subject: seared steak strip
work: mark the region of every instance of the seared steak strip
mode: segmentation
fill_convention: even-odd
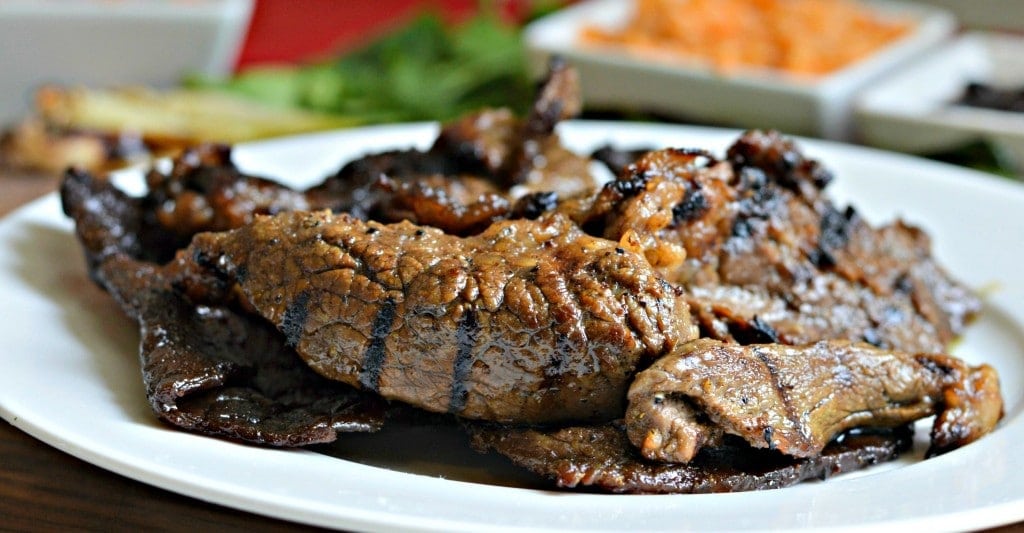
[[[687,308],[676,290],[656,276],[645,260],[607,240],[587,236],[561,216],[497,223],[476,237],[460,238],[407,223],[388,225],[322,212],[285,214],[262,219],[232,232],[200,234],[180,257],[186,281],[193,274],[237,284],[249,305],[284,331],[306,362],[320,374],[431,411],[495,421],[527,423],[605,419],[621,416],[628,382],[637,370],[696,336]]]
[[[617,179],[590,198],[564,201],[557,207],[591,234],[602,236],[644,254],[667,280],[683,287],[703,336],[744,343],[768,341],[804,345],[826,339],[846,339],[907,352],[941,352],[980,309],[980,299],[942,270],[931,255],[929,239],[922,231],[900,222],[874,229],[851,208],[836,208],[820,190],[832,177],[817,162],[805,158],[790,141],[775,132],[746,133],[728,150],[729,161],[717,164],[713,157],[698,158],[691,151],[663,150],[648,153],[627,167]]]
[[[72,172],[66,178],[61,191],[65,210],[75,219],[93,279],[116,299],[126,314],[138,322],[141,336],[139,355],[143,380],[150,405],[159,418],[175,426],[203,433],[268,445],[295,446],[334,440],[339,432],[375,431],[384,420],[383,403],[375,397],[322,377],[300,363],[279,332],[263,320],[242,311],[226,300],[196,306],[175,289],[161,266],[132,257],[144,256],[145,232],[141,232],[139,201],[126,196],[106,181],[94,181],[88,174]]]
[[[431,225],[452,234],[469,235],[480,232],[493,222],[510,217],[511,204],[521,196],[533,193],[551,192],[568,196],[591,190],[598,183],[589,168],[589,160],[564,148],[555,130],[556,124],[579,113],[581,107],[577,74],[561,61],[553,61],[546,77],[538,87],[536,100],[528,117],[519,120],[509,109],[482,110],[445,125],[429,150],[423,152],[415,150],[396,151],[368,156],[346,164],[338,173],[307,192],[311,205],[382,222],[410,221],[422,225]]]
[[[728,439],[718,448],[702,450],[692,462],[684,464],[647,461],[641,457],[629,442],[623,430],[614,424],[545,430],[476,426],[472,428],[474,446],[482,451],[493,450],[507,457],[514,463],[553,481],[562,488],[591,488],[617,493],[707,493],[764,490],[786,487],[808,479],[823,479],[894,459],[912,443],[909,428],[847,434],[828,445],[819,455],[798,459],[769,450],[754,449],[744,443]]]
[[[329,209],[383,222],[410,221],[439,228],[459,236],[478,233],[497,220],[509,218],[514,201],[525,194],[549,192],[571,195],[592,189],[597,184],[589,169],[589,160],[565,149],[553,129],[558,121],[573,117],[580,109],[578,85],[575,72],[557,61],[540,87],[531,116],[519,120],[508,109],[486,110],[446,125],[430,150],[398,150],[365,156],[343,166],[336,174],[306,191],[295,190],[265,178],[242,174],[233,164],[229,147],[209,144],[190,149],[177,159],[170,173],[152,171],[146,176],[150,191],[139,201],[145,217],[144,226],[161,230],[176,249],[186,246],[193,234],[203,231],[221,231],[245,225],[257,215],[286,211]]]
[[[950,356],[921,354],[911,355],[879,350],[867,345],[831,340],[799,347],[774,344],[742,346],[704,338],[686,344],[637,375],[630,388],[625,419],[629,437],[646,459],[688,463],[702,447],[719,445],[725,434],[737,435],[755,447],[773,449],[790,456],[805,457],[817,456],[836,435],[855,427],[898,427],[939,412],[933,436],[933,454],[973,441],[992,430],[1002,415],[1002,402],[994,369],[986,365],[973,368]]]
[[[286,211],[310,209],[310,203],[302,192],[290,189],[268,179],[244,174],[233,165],[230,147],[219,145],[201,145],[187,150],[174,161],[172,169],[166,174],[153,170],[146,175],[148,193],[141,201],[145,212],[162,228],[176,235],[183,248],[195,233],[203,231],[222,231],[249,223],[257,216]]]
[[[972,442],[992,431],[1004,414],[1004,407],[997,372],[989,365],[970,367],[953,358],[933,357],[924,356],[922,362],[927,365],[937,367],[945,374],[948,386],[944,387],[940,401],[941,410],[937,414],[931,430],[931,444],[926,456],[930,457],[948,452]]]

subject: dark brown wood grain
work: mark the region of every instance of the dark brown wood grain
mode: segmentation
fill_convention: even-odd
[[[176,494],[119,476],[91,465],[46,445],[4,421],[0,421],[0,530],[90,530],[94,531],[119,530],[157,531],[164,530],[273,531],[302,531],[301,526],[229,509]]]
[[[193,530],[240,531],[316,531],[301,526],[219,506],[143,484],[96,467],[49,446],[0,419],[0,531],[112,530],[167,531]],[[26,173],[0,168],[0,217],[24,204],[57,189],[58,177]]]

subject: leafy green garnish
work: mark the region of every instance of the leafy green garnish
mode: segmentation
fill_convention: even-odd
[[[483,107],[507,106],[520,113],[526,112],[532,97],[532,84],[518,30],[489,15],[480,15],[458,26],[447,27],[438,16],[427,14],[416,18],[404,27],[355,51],[328,62],[294,67],[251,69],[229,79],[191,78],[185,81],[187,86],[221,90],[275,105],[301,108],[344,116],[359,123],[429,120],[449,120]]]

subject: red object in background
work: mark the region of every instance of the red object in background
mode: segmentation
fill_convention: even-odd
[[[478,0],[256,0],[248,33],[236,65],[236,70],[261,64],[288,63],[321,59],[358,45],[398,25],[424,10],[431,10],[452,21],[461,20],[477,12]]]

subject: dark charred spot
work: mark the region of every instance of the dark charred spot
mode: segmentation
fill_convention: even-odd
[[[212,269],[215,265],[215,263],[207,253],[201,249],[196,248],[192,256],[192,261],[197,265],[202,268],[207,270]]]
[[[414,234],[416,237],[420,237],[424,235],[425,233],[426,232],[422,229],[417,229],[414,233]]]
[[[605,229],[605,220],[601,217],[596,217],[587,220],[582,223],[580,227],[586,234],[594,236],[603,236]]]
[[[624,198],[630,198],[640,193],[645,189],[650,178],[645,174],[634,169],[630,169],[629,174],[619,179],[608,183],[605,187],[619,194]]]
[[[364,388],[376,392],[379,388],[379,381],[385,358],[385,341],[392,328],[396,313],[396,304],[394,300],[389,298],[381,304],[371,328],[371,339],[363,358],[362,370],[359,375],[359,382]]]
[[[845,247],[849,240],[857,215],[855,210],[848,208],[842,213],[829,204],[825,207],[820,220],[818,246],[820,253],[819,259],[828,264],[819,264],[819,266],[831,266],[835,264],[834,257],[830,257],[832,253]],[[823,259],[828,255],[828,260]]]
[[[310,292],[302,292],[296,296],[294,300],[286,309],[281,322],[280,328],[285,337],[287,346],[295,347],[299,342],[304,331],[304,327],[308,316],[308,305],[310,298]]]
[[[456,357],[453,363],[452,378],[448,411],[454,414],[461,412],[466,406],[468,395],[467,381],[470,376],[473,360],[473,353],[476,346],[480,331],[480,326],[476,311],[471,309],[464,313],[457,326],[456,337],[458,347]]]
[[[827,269],[836,266],[836,260],[834,256],[827,251],[820,248],[809,251],[808,254],[808,260],[817,267],[821,269]]]
[[[746,322],[738,321],[730,323],[730,332],[735,340],[739,343],[744,345],[753,344],[758,344],[781,343],[777,331],[768,323],[756,315],[749,321]]]
[[[758,338],[763,339],[765,343],[779,343],[779,335],[773,327],[758,316],[754,316],[750,323],[751,328],[756,334]]]
[[[819,189],[824,189],[833,181],[834,175],[831,171],[816,162],[810,162],[810,167],[807,172],[810,175],[812,183]]]
[[[552,211],[557,207],[558,201],[558,193],[549,191],[533,193],[520,198],[516,203],[513,209],[513,218],[523,218],[532,220],[536,219],[545,213]]]
[[[914,292],[914,284],[912,280],[906,275],[901,275],[895,280],[894,285],[894,289],[898,292],[906,294],[910,294]]]
[[[368,235],[372,235],[377,233],[378,231],[378,229],[374,227],[369,227],[366,231],[365,233]]]
[[[743,217],[739,217],[734,222],[731,231],[731,236],[735,237],[744,238],[752,236],[754,232],[750,219]]]
[[[611,172],[617,176],[621,174],[627,167],[635,162],[643,155],[652,150],[652,148],[646,148],[631,150],[618,149],[610,145],[604,145],[591,154],[592,158],[604,164]]]
[[[688,189],[682,201],[673,207],[672,211],[674,224],[680,224],[698,219],[706,213],[710,207],[706,196],[701,188],[697,187],[698,188]]]

